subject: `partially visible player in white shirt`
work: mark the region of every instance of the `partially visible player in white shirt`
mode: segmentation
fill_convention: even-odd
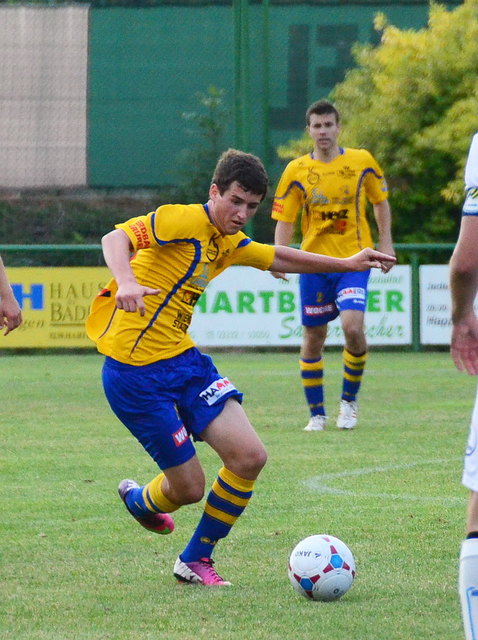
[[[463,206],[461,224],[459,237],[450,262],[450,284],[452,303],[452,321],[451,354],[457,368],[472,375],[478,375],[478,320],[474,310],[474,301],[478,291],[478,133],[473,137],[468,156],[465,172],[466,199]],[[459,572],[459,589],[466,640],[478,640],[478,394],[477,392],[470,428],[464,463],[463,484],[471,491],[469,499],[466,528],[467,536],[462,545]]]

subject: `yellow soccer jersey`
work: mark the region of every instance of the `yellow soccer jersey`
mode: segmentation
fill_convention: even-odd
[[[255,267],[264,270],[270,267],[274,259],[274,247],[254,242],[242,232],[223,237],[209,219],[207,206],[196,205],[166,205],[147,215],[134,218],[116,226],[127,234],[135,251],[131,263],[136,278],[141,285],[162,289],[157,296],[145,296],[146,313],[142,318],[139,312],[128,313],[115,307],[116,282],[113,278],[93,301],[87,323],[87,335],[95,342],[100,352],[126,364],[143,365],[178,355],[195,344],[187,333],[192,317],[193,307],[208,283],[230,265],[236,264]]]
[[[302,249],[335,257],[347,257],[366,247],[373,246],[370,228],[366,216],[366,205],[367,199],[375,205],[388,198],[388,189],[381,168],[369,152],[362,149],[341,148],[340,153],[335,159],[327,163],[314,159],[310,153],[292,161],[288,164],[281,177],[275,195],[272,210],[272,217],[277,220],[293,223],[301,211]]]

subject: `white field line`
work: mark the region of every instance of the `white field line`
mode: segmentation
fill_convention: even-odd
[[[411,469],[422,466],[431,465],[439,465],[453,463],[464,458],[450,458],[448,459],[433,459],[395,465],[379,466],[319,475],[305,480],[305,484],[308,489],[319,493],[360,497],[360,496],[394,500],[415,501],[458,505],[462,505],[466,503],[466,496],[462,497],[453,497],[433,496],[406,494],[398,494],[379,492],[358,491],[351,488],[344,489],[333,487],[334,480],[345,478],[351,478],[359,476],[384,473],[400,470]],[[456,486],[461,486],[458,482]]]

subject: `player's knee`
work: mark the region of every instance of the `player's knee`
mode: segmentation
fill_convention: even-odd
[[[258,473],[263,469],[267,462],[268,457],[267,452],[264,447],[257,450],[255,454],[252,458],[252,462],[254,466]]]
[[[267,462],[267,452],[264,447],[256,447],[256,449],[243,451],[241,456],[237,458],[235,465],[230,465],[236,467],[235,473],[241,477],[257,477]]]
[[[193,474],[188,478],[181,477],[170,480],[170,490],[167,497],[175,504],[181,506],[196,503],[203,499],[205,491],[205,478],[203,474]]]
[[[327,325],[316,327],[304,327],[303,346],[303,350],[312,357],[320,357],[324,344],[327,329]]]
[[[178,496],[176,504],[178,504],[182,506],[199,502],[203,499],[204,495],[204,485],[189,485],[182,488]]]
[[[346,340],[349,350],[355,353],[359,350],[363,350],[363,346],[365,341],[365,336],[364,331],[362,326],[349,325],[351,326],[344,327],[344,332]]]

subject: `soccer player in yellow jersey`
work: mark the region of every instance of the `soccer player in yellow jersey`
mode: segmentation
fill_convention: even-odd
[[[173,531],[174,523],[170,514],[182,506],[200,501],[204,494],[206,480],[191,439],[204,441],[216,451],[223,463],[208,495],[202,516],[190,540],[175,562],[173,573],[179,581],[215,586],[230,585],[215,570],[211,556],[217,542],[226,536],[252,496],[254,483],[266,461],[266,451],[241,407],[242,395],[228,378],[219,374],[209,357],[198,350],[187,332],[195,304],[209,281],[230,265],[239,264],[266,270],[300,272],[365,270],[374,267],[386,269],[393,257],[368,249],[348,258],[338,259],[285,247],[274,247],[254,242],[240,230],[252,217],[266,194],[268,177],[258,157],[231,149],[223,154],[217,164],[206,204],[160,206],[156,211],[120,224],[102,239],[105,260],[114,277],[94,300],[87,322],[87,332],[105,358],[103,369],[103,386],[112,410],[144,447],[161,469],[161,473],[143,486],[130,479],[121,481],[118,491],[129,512],[146,529],[164,534]]]
[[[394,255],[391,233],[391,219],[387,187],[382,170],[369,152],[363,149],[341,148],[338,143],[340,128],[339,113],[331,102],[323,100],[311,104],[306,113],[307,130],[313,142],[313,151],[290,162],[281,176],[274,198],[272,216],[276,220],[275,245],[289,245],[293,238],[295,221],[300,212],[302,237],[301,249],[319,254],[347,258],[364,248],[374,246],[366,214],[367,200],[372,203],[379,234],[378,249],[390,255]],[[359,273],[308,273],[300,276],[300,287],[303,333],[300,364],[301,377],[310,415],[305,431],[323,431],[327,419],[324,402],[322,353],[327,334],[327,324],[339,315],[345,338],[343,353],[343,386],[336,427],[349,430],[356,426],[358,410],[357,396],[361,383],[367,356],[367,344],[364,329],[364,318],[369,270]],[[276,277],[285,277],[285,273],[274,273]]]

